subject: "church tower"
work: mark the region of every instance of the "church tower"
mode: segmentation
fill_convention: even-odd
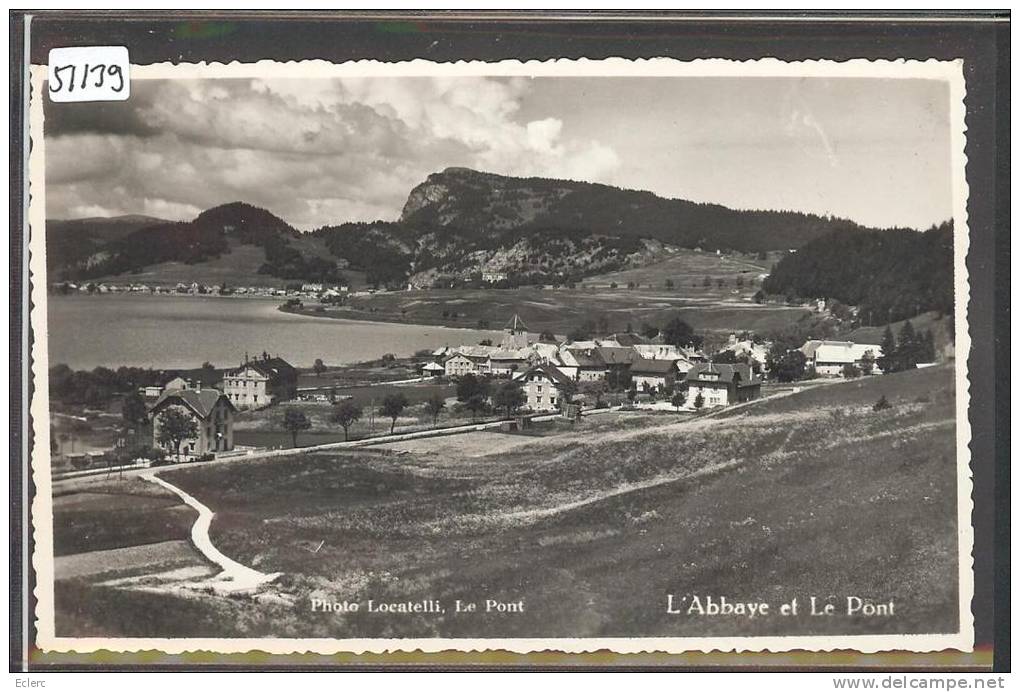
[[[508,350],[513,350],[525,348],[529,345],[527,330],[526,326],[516,313],[504,329],[504,335],[501,344],[501,348]]]

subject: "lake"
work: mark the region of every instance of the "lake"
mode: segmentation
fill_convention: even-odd
[[[484,338],[500,339],[500,332],[431,326],[320,318],[284,313],[276,310],[282,300],[227,297],[199,297],[104,294],[96,295],[48,295],[49,353],[50,366],[63,362],[76,369],[89,369],[99,366],[116,367],[121,365],[160,368],[191,368],[208,361],[220,368],[240,364],[246,351],[253,356],[264,351],[281,356],[298,367],[308,367],[318,358],[329,364],[344,364],[375,359],[386,353],[409,357],[419,349],[477,343]]]

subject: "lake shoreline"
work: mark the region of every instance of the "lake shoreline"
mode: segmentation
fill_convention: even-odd
[[[279,356],[298,367],[309,367],[318,359],[334,365],[351,365],[375,360],[387,353],[407,358],[422,350],[476,343],[482,340],[499,338],[496,330],[365,319],[312,319],[310,314],[280,310],[280,301],[207,297],[201,300],[160,296],[152,297],[106,294],[102,296],[51,296],[48,302],[49,363],[64,363],[76,370],[123,366],[157,369],[191,369],[207,361],[218,367],[242,362],[245,355],[265,352]]]
[[[371,324],[390,325],[395,324],[412,327],[439,327],[467,331],[496,331],[489,327],[482,327],[438,321],[416,321],[412,322],[401,319],[391,313],[372,313],[366,314],[362,311],[354,311],[348,310],[341,314],[335,312],[319,312],[305,308],[295,309],[280,305],[277,309],[282,313],[329,320],[358,322]]]

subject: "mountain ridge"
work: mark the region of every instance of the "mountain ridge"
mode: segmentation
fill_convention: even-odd
[[[682,247],[699,247],[710,250],[729,249],[754,252],[795,248],[835,228],[863,229],[868,228],[848,219],[825,217],[810,213],[782,210],[735,209],[720,204],[696,202],[680,198],[665,198],[648,191],[618,188],[607,184],[537,177],[513,177],[453,167],[430,175],[410,192],[399,219],[403,223],[424,223],[469,228],[485,225],[499,229],[547,226],[584,229],[594,233],[648,237]]]
[[[316,248],[314,239],[305,237],[296,229],[269,211],[244,202],[232,202],[207,209],[190,221],[165,221],[142,226],[99,245],[89,254],[82,256],[58,269],[56,278],[81,280],[136,274],[153,265],[178,262],[189,266],[217,260],[239,246],[254,246],[261,249],[264,258],[256,272],[281,279],[335,281],[340,279],[338,267],[324,247]],[[47,236],[48,250],[62,245],[50,232],[48,223]]]
[[[398,221],[346,222],[302,233],[268,211],[240,201],[209,208],[190,221],[143,224],[144,217],[133,216],[140,226],[126,233],[109,233],[110,238],[95,236],[68,253],[54,247],[53,275],[66,278],[96,278],[134,273],[155,264],[170,262],[194,264],[228,257],[235,247],[255,246],[266,254],[258,273],[279,278],[337,282],[343,267],[365,272],[369,284],[395,286],[455,285],[488,274],[499,284],[572,283],[586,276],[641,264],[665,247],[757,253],[795,249],[832,232],[870,230],[851,221],[789,211],[736,210],[720,205],[664,198],[647,191],[627,190],[599,183],[536,177],[513,177],[452,166],[430,175],[410,190]],[[67,232],[50,235],[49,226],[75,222],[48,221],[48,243],[74,245]]]

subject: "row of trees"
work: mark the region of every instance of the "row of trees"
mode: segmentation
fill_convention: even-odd
[[[662,325],[657,325],[645,322],[640,326],[639,333],[646,338],[655,339],[661,335],[663,343],[683,348],[701,348],[704,342],[704,337],[696,333],[693,329],[679,314],[675,314]],[[593,318],[589,318],[568,333],[567,338],[572,341],[583,341],[598,336],[605,336],[611,333],[612,329],[607,315],[603,314]],[[629,322],[624,331],[630,333],[633,327]]]
[[[139,387],[161,385],[176,374],[198,381],[203,386],[213,386],[220,378],[220,372],[213,364],[206,362],[200,368],[184,371],[164,371],[124,366],[114,369],[100,366],[91,370],[74,370],[64,363],[49,368],[49,390],[51,400],[62,404],[104,407],[118,396],[135,393]]]
[[[526,403],[526,396],[520,384],[514,381],[505,381],[497,383],[488,378],[480,378],[469,372],[458,381],[456,389],[457,400],[467,410],[471,412],[473,419],[491,410],[504,412],[507,417],[511,416]]]
[[[691,285],[693,289],[699,287],[709,288],[714,285],[718,288],[722,288],[726,286],[727,282],[726,278],[719,277],[714,279],[710,276],[705,276],[701,281],[694,280]],[[755,278],[746,279],[742,276],[738,274],[734,280],[735,287],[739,289],[744,287],[745,283],[749,286],[755,286],[757,282]],[[680,283],[670,278],[664,280],[663,287],[667,290],[674,290]],[[628,281],[626,285],[627,289],[641,288],[641,283],[636,281]],[[615,289],[619,287],[618,282],[610,282],[610,288]],[[655,283],[649,282],[646,284],[648,288],[655,288]]]
[[[51,399],[62,404],[82,404],[90,406],[104,406],[114,397],[137,389],[138,387],[158,384],[165,375],[157,371],[139,368],[122,367],[115,370],[103,367],[98,367],[90,371],[84,370],[73,370],[65,364],[58,364],[49,369],[49,389]]]
[[[526,397],[519,383],[507,381],[494,386],[490,380],[467,375],[458,383],[457,397],[464,409],[470,411],[473,418],[492,410],[499,411],[510,417],[524,405]],[[351,428],[366,415],[365,409],[353,400],[348,399],[335,403],[329,420],[343,429],[345,440],[349,440]],[[394,434],[396,422],[409,405],[407,398],[401,393],[393,393],[384,397],[377,413],[382,417],[390,420],[390,434]],[[297,435],[311,428],[312,423],[303,410],[288,407],[281,421],[284,429],[291,434],[293,445],[297,446]],[[424,410],[435,426],[446,407],[446,400],[437,392],[424,402]]]

